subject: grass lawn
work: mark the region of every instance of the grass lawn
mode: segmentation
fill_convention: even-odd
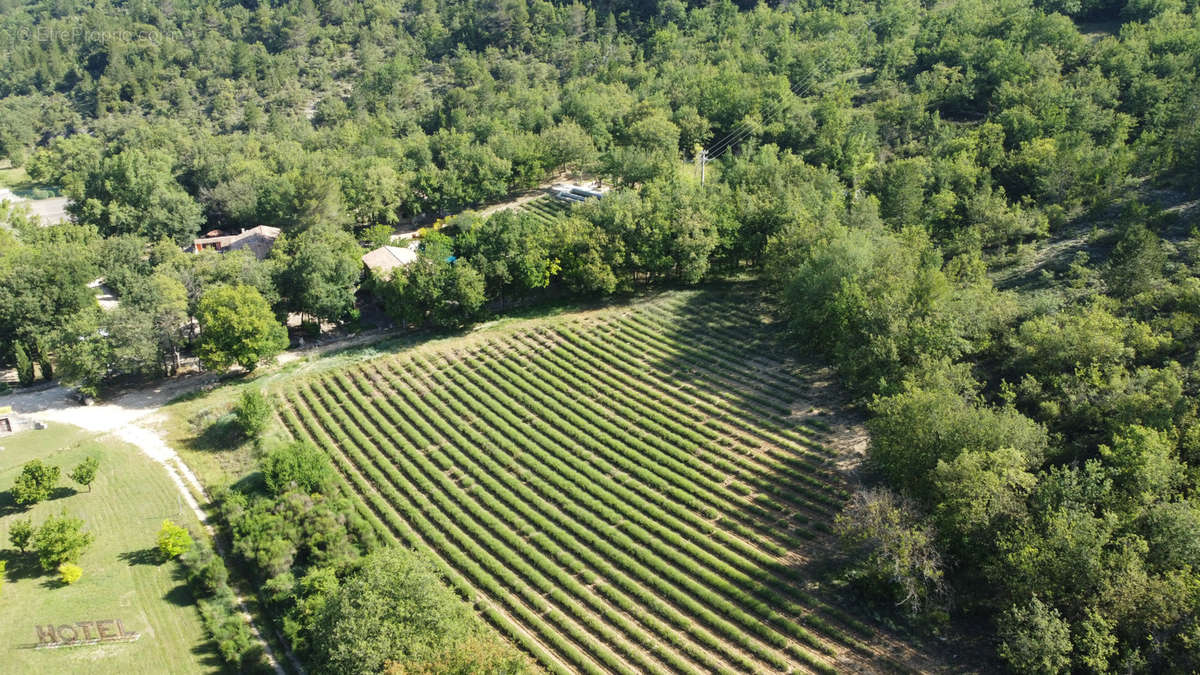
[[[176,490],[163,469],[130,446],[68,426],[52,425],[46,430],[25,432],[0,439],[0,525],[0,558],[8,561],[5,583],[0,593],[0,671],[7,673],[196,673],[221,671],[221,659],[209,642],[192,598],[174,563],[158,565],[151,552],[161,520],[168,517],[198,532],[199,526],[192,513],[178,502]],[[35,525],[63,511],[84,520],[86,529],[96,536],[93,544],[80,561],[84,576],[72,586],[60,586],[56,574],[43,573],[33,553],[23,556],[8,542],[8,530],[15,520],[31,517]],[[118,618],[127,631],[141,633],[136,642],[48,649],[30,649],[37,640],[35,625],[57,625]],[[25,462],[36,457],[62,468],[63,477],[55,497],[24,512],[18,511],[8,490]],[[89,454],[98,457],[101,465],[91,491],[77,492],[66,474]]]
[[[24,168],[0,168],[0,187],[24,187],[30,184],[29,178]]]

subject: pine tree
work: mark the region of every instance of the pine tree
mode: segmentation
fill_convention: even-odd
[[[42,378],[47,381],[52,380],[54,371],[51,363],[49,357],[48,341],[44,339],[38,339],[36,343],[37,357],[37,362],[41,371]]]
[[[33,362],[29,357],[22,343],[18,341],[14,343],[14,354],[16,365],[18,380],[22,385],[27,386],[33,383],[34,379],[34,367]]]

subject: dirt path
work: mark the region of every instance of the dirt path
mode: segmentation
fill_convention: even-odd
[[[393,336],[393,332],[389,330],[375,329],[351,337],[338,339],[323,343],[315,343],[311,346],[303,347],[286,351],[277,357],[277,363],[281,365],[304,359],[316,355],[321,355],[329,351],[346,349],[366,345],[386,339]]]

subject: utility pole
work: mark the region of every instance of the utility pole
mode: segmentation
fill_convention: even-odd
[[[708,159],[708,153],[707,149],[701,149],[700,154],[700,182],[703,187],[705,180],[705,166]]]

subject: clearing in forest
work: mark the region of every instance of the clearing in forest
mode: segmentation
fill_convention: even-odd
[[[359,511],[385,537],[434,553],[446,577],[500,630],[552,672],[613,673],[823,671],[852,664],[876,666],[880,637],[816,582],[810,559],[828,546],[829,526],[846,496],[821,417],[812,415],[812,371],[790,361],[778,345],[778,332],[754,310],[753,294],[726,290],[667,293],[637,304],[547,319],[525,321],[409,349],[385,357],[295,378],[278,389],[278,413],[292,436],[312,442],[329,453]]]

